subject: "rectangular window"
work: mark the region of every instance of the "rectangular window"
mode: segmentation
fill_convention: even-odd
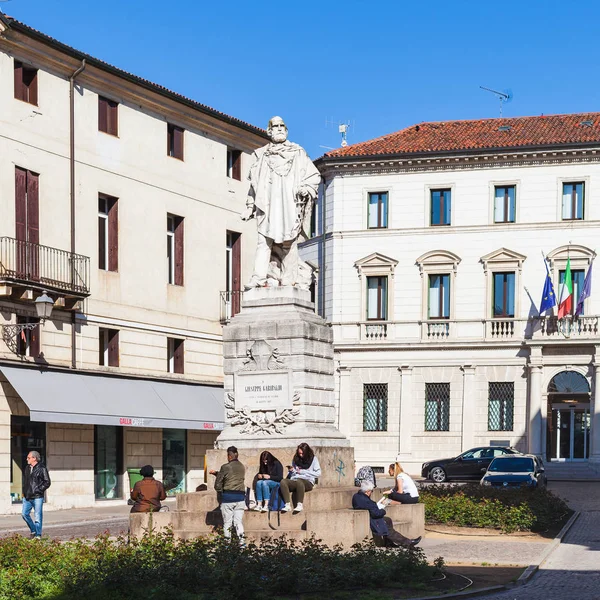
[[[563,183],[562,208],[562,220],[582,220],[584,217],[584,182],[573,182],[571,183]]]
[[[11,437],[10,478],[10,494],[12,503],[18,503],[22,501],[23,470],[27,466],[26,457],[30,451],[37,451],[41,456],[41,462],[46,464],[46,457],[45,453],[46,445],[46,423],[31,421],[29,417],[11,415]]]
[[[102,270],[114,271],[118,271],[118,210],[117,199],[106,195],[100,194],[98,198],[98,243],[99,253],[98,268]]]
[[[571,270],[573,289],[573,297],[571,314],[574,314],[576,310],[578,301],[584,286],[585,274],[585,270]],[[559,288],[557,292],[559,299],[565,278],[565,271],[561,270],[559,273]]]
[[[119,367],[119,334],[118,330],[99,328],[99,365],[104,366]]]
[[[388,384],[364,384],[363,391],[363,431],[387,431],[388,388]]]
[[[388,212],[388,192],[373,192],[368,194],[368,228],[387,228]]]
[[[171,124],[167,124],[167,155],[180,160],[184,160],[184,129],[180,127]]]
[[[516,185],[511,185],[509,186],[495,186],[494,207],[494,223],[515,223],[515,199]]]
[[[186,491],[186,430],[180,429],[163,429],[163,475],[162,480],[164,484],[167,495],[171,496]]]
[[[387,290],[388,278],[384,276],[367,277],[367,320],[387,320],[388,316],[388,299]]]
[[[40,277],[39,236],[40,231],[39,212],[39,175],[16,166],[15,171],[15,228],[16,238],[15,257],[17,275],[23,279],[38,281]]]
[[[489,382],[488,427],[489,431],[513,431],[514,401],[514,382]]]
[[[241,180],[241,151],[227,148],[227,166],[226,171],[227,177],[232,178],[237,180]]]
[[[426,383],[425,427],[425,431],[449,431],[450,388],[450,383]]]
[[[38,70],[34,68],[23,65],[23,63],[16,60],[14,62],[14,98],[26,102],[33,105],[38,105]]]
[[[17,316],[16,322],[20,325],[25,324],[37,323],[36,327],[19,332],[16,342],[17,344],[17,354],[24,357],[38,358],[40,354],[40,333],[39,318]]]
[[[115,136],[118,136],[118,109],[119,103],[104,97],[100,96],[98,98],[98,127],[99,131]]]
[[[431,190],[431,208],[430,223],[432,226],[447,225],[451,224],[451,189],[441,189],[439,190]]]
[[[514,318],[515,314],[515,273],[493,273],[493,317],[499,317]]]
[[[184,282],[184,218],[173,215],[167,215],[167,278],[169,284],[174,285],[183,286]]]
[[[167,357],[167,372],[171,373],[184,374],[184,339],[168,338],[167,343],[168,356]]]
[[[94,460],[95,494],[96,499],[114,499],[122,497],[123,461],[123,428],[118,426],[110,426],[96,425],[94,431]]]
[[[433,275],[432,273],[429,277],[428,319],[450,319],[450,274],[445,274]]]

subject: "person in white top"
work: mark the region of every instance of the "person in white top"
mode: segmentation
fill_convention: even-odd
[[[416,485],[410,476],[405,473],[400,463],[396,462],[389,465],[389,475],[394,477],[395,481],[395,487],[384,493],[388,495],[389,499],[403,504],[411,504],[418,503],[419,499],[419,494]]]

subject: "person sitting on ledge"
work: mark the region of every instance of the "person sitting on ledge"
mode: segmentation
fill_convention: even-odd
[[[140,481],[136,482],[131,493],[131,498],[134,502],[130,512],[132,513],[145,512],[156,512],[160,510],[162,501],[166,500],[166,494],[164,486],[162,482],[158,481],[153,477],[154,473],[154,468],[150,465],[145,465],[140,469],[140,473],[144,478]]]
[[[361,489],[352,497],[352,505],[354,509],[361,510],[368,510],[370,517],[370,527],[373,534],[383,537],[385,546],[392,547],[413,547],[418,544],[421,540],[420,536],[414,539],[409,539],[394,529],[392,520],[386,516],[386,511],[378,506],[371,498],[374,487],[372,482],[366,480],[361,483]]]
[[[389,475],[395,478],[395,486],[387,492],[383,492],[388,496],[390,500],[404,504],[414,504],[419,502],[419,494],[416,485],[410,476],[405,473],[400,463],[396,462],[389,465]]]
[[[288,478],[281,481],[281,494],[285,503],[282,512],[288,512],[292,510],[291,501],[291,492],[296,492],[296,505],[294,509],[294,513],[302,512],[303,508],[304,493],[312,490],[315,484],[317,478],[321,476],[321,468],[318,460],[313,451],[307,443],[302,443],[298,445],[295,455],[293,458],[292,465],[288,467]]]
[[[259,471],[257,476],[256,489],[256,505],[253,510],[258,511],[267,512],[269,499],[271,494],[271,490],[279,484],[283,478],[283,467],[280,461],[273,456],[268,450],[261,453],[259,461]]]

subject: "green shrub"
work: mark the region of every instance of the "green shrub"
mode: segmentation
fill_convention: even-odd
[[[459,526],[494,528],[507,533],[518,531],[545,531],[562,520],[571,512],[566,503],[545,488],[531,489],[498,489],[472,484],[462,486],[457,485],[447,486],[429,486],[421,491],[420,497],[425,506],[426,523],[444,523]]]
[[[347,553],[338,547],[331,549],[314,538],[301,542],[281,538],[268,540],[259,548],[252,543],[243,549],[219,536],[185,541],[175,540],[171,532],[146,535],[141,540],[110,539],[106,536],[98,536],[93,542],[75,541],[60,543],[49,540],[31,540],[17,536],[0,540],[0,600],[81,600],[125,600],[138,597],[162,599],[176,596],[178,600],[263,598],[314,591],[325,594],[337,590],[359,588],[374,581],[380,584],[411,584],[430,581],[433,573],[420,549],[383,551],[366,542],[355,546]]]

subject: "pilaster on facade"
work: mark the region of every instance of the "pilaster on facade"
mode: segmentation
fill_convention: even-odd
[[[409,365],[401,365],[398,369],[401,375],[400,413],[398,452],[400,456],[400,460],[406,460],[412,458],[412,442],[413,420],[414,408],[412,402],[414,398],[413,385],[413,366]]]
[[[591,415],[591,438],[590,461],[600,464],[600,400],[597,395],[600,391],[600,345],[594,346],[594,355],[592,364],[593,370],[593,382],[590,411]]]
[[[472,365],[463,365],[461,369],[463,373],[463,391],[462,414],[462,438],[461,451],[465,451],[471,448],[475,445],[475,426],[474,419],[476,407],[476,397],[474,388],[476,367]]]
[[[541,456],[543,450],[542,446],[544,435],[543,430],[544,422],[542,411],[543,398],[542,391],[543,361],[542,350],[542,346],[532,346],[530,350],[529,365],[529,428],[528,435],[529,449],[529,453]]]
[[[339,384],[337,409],[338,417],[338,429],[347,436],[350,435],[352,427],[352,413],[351,390],[352,388],[350,379],[352,372],[352,368],[348,366],[340,364],[337,369],[339,376]]]

